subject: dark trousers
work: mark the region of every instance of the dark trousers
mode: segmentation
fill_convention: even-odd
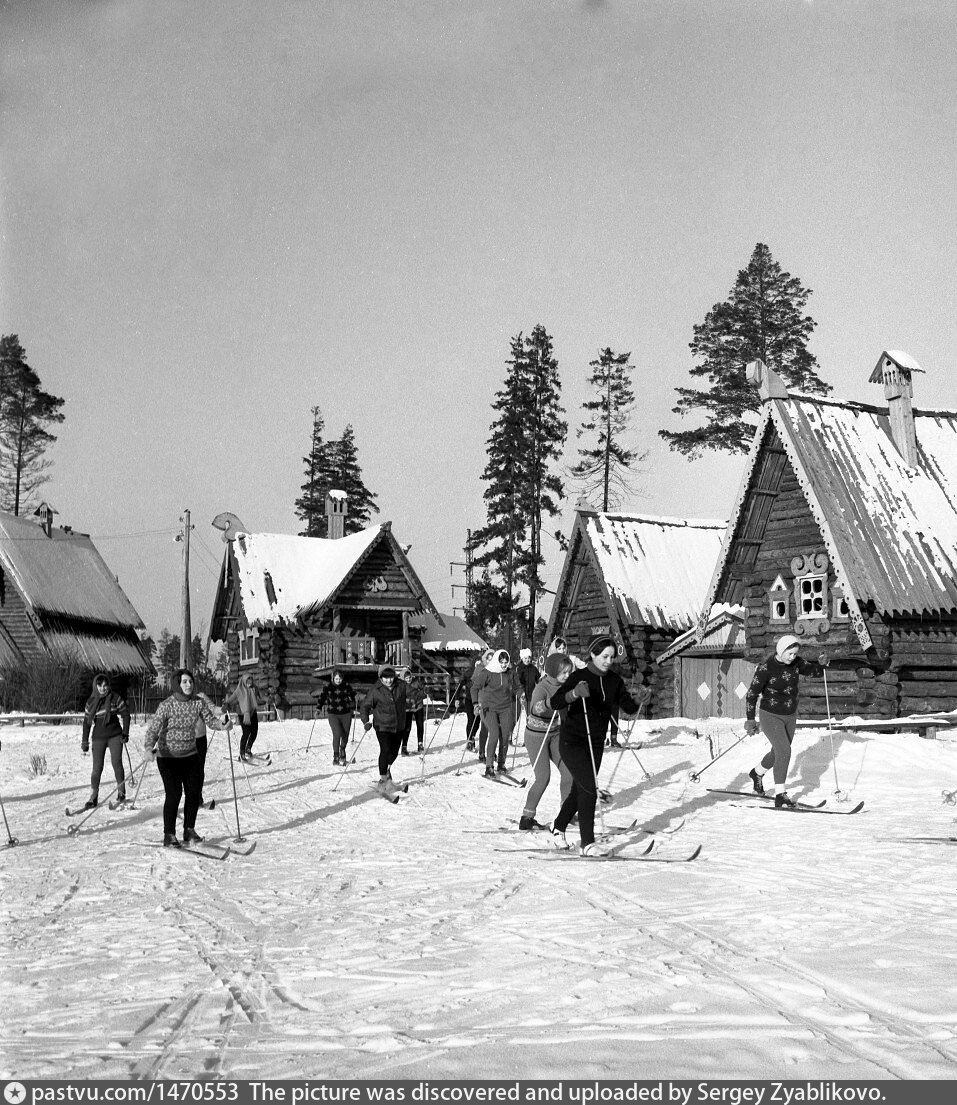
[[[510,705],[503,709],[489,709],[485,711],[485,722],[487,730],[487,737],[485,761],[488,768],[493,768],[497,757],[499,769],[505,769],[508,745],[515,722],[514,707]]]
[[[91,745],[92,757],[91,788],[93,796],[97,795],[107,751],[109,751],[115,779],[118,785],[117,796],[121,799],[125,796],[124,779],[125,778],[122,753],[124,743],[122,736],[115,736],[103,741],[93,740]]]
[[[242,733],[240,745],[240,756],[246,755],[251,752],[254,743],[258,734],[258,713],[254,711],[251,713],[249,722],[241,721],[241,729]]]
[[[388,775],[391,766],[395,761],[400,751],[400,734],[395,731],[380,729],[376,726],[375,730],[379,746],[378,766],[380,777]]]
[[[407,748],[413,722],[415,722],[417,734],[417,742],[419,751],[423,749],[424,733],[424,707],[412,712],[407,712],[405,726],[402,735],[401,744],[402,750],[406,750]]]
[[[195,754],[184,758],[157,757],[157,765],[164,785],[165,797],[163,811],[164,835],[175,835],[176,821],[180,800],[184,795],[184,829],[194,829],[201,796],[202,782],[202,766],[199,754]]]
[[[474,732],[476,724],[476,717],[474,704],[469,699],[465,699],[464,706],[464,711],[466,715],[466,737],[467,741],[474,741]]]
[[[346,758],[346,750],[352,719],[352,714],[335,714],[329,713],[328,720],[332,732],[334,759]]]
[[[205,765],[208,748],[208,736],[196,736],[196,742],[197,752],[200,761],[199,804],[203,805],[203,791],[205,779]]]
[[[577,812],[582,847],[594,842],[594,824],[597,799],[597,772],[600,767],[604,745],[604,732],[600,740],[591,742],[591,755],[587,743],[570,743],[562,737],[559,744],[561,760],[572,775],[572,787],[555,820],[554,828],[564,832]]]

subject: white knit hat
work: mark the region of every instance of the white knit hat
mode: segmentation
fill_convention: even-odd
[[[777,640],[775,648],[776,657],[780,660],[785,652],[790,648],[796,646],[800,646],[801,642],[797,637],[791,634],[785,634]]]

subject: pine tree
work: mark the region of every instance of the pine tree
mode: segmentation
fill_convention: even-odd
[[[27,364],[25,352],[15,335],[6,335],[0,341],[0,494],[4,508],[18,515],[41,486],[48,481],[51,464],[45,457],[46,450],[57,440],[48,427],[63,422],[62,408],[65,400],[43,391],[38,374]]]
[[[635,467],[648,456],[627,448],[624,443],[635,399],[631,379],[630,353],[616,354],[607,346],[590,365],[593,371],[588,381],[595,391],[596,397],[583,403],[583,409],[593,413],[589,421],[583,422],[577,433],[579,440],[585,433],[596,434],[595,443],[587,448],[579,448],[580,461],[570,469],[570,474],[581,486],[586,497],[599,494],[602,512],[617,508],[634,487],[631,478]]]
[[[760,403],[758,391],[746,381],[746,365],[759,358],[795,390],[823,394],[832,390],[817,374],[817,361],[806,345],[816,324],[810,316],[801,314],[811,293],[798,279],[781,270],[765,244],[757,243],[746,270],[740,271],[728,299],[715,305],[700,324],[695,325],[691,351],[702,362],[690,370],[691,375],[710,379],[710,391],[676,388],[680,397],[673,411],[682,417],[702,409],[708,420],[704,426],[687,431],[658,431],[671,448],[693,458],[707,449],[747,452],[753,433],[753,421],[744,421],[747,413],[757,413]]]
[[[332,485],[332,455],[335,444],[323,440],[324,420],[320,408],[312,407],[313,423],[309,455],[303,459],[306,479],[301,488],[302,494],[295,504],[296,515],[304,524],[300,536],[327,537],[325,507],[326,496]]]
[[[529,589],[529,627],[534,626],[536,597],[544,589],[539,570],[545,561],[541,553],[542,515],[557,515],[563,490],[562,482],[553,470],[568,432],[560,402],[560,382],[550,336],[540,324],[527,339],[521,332],[511,339],[507,378],[491,407],[498,414],[491,424],[488,442],[488,461],[481,478],[489,484],[484,493],[488,523],[473,535],[473,546],[485,550],[474,559],[477,566],[495,566],[505,610],[514,610],[518,596],[517,588],[523,584]],[[506,636],[511,643],[511,623]]]
[[[341,437],[334,444],[330,459],[330,476],[332,488],[346,492],[348,496],[348,512],[345,519],[345,534],[356,533],[370,525],[371,514],[379,511],[374,494],[368,490],[363,480],[352,424],[347,424]]]

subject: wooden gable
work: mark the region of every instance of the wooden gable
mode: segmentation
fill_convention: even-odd
[[[368,610],[418,611],[423,609],[421,593],[417,594],[405,564],[400,563],[396,547],[392,541],[382,540],[375,545],[335,595],[332,601],[334,606],[345,609]]]
[[[585,656],[590,640],[599,633],[609,633],[623,646],[627,639],[619,620],[617,611],[605,585],[601,572],[586,539],[579,514],[576,522],[549,622],[547,637],[549,641],[557,636],[565,637],[570,652]]]

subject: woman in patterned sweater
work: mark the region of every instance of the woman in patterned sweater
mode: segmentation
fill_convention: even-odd
[[[160,704],[148,725],[144,745],[147,754],[155,753],[165,792],[163,815],[164,823],[164,846],[181,847],[175,835],[176,820],[181,796],[185,793],[183,843],[203,840],[195,831],[195,821],[201,798],[203,769],[196,742],[197,723],[201,718],[207,727],[218,730],[231,730],[231,722],[217,717],[206,700],[194,693],[194,676],[187,669],[178,669],[173,675],[173,694]]]
[[[801,675],[820,675],[830,658],[822,651],[816,663],[797,656],[801,641],[796,637],[787,633],[776,642],[775,652],[756,668],[746,699],[746,733],[751,734],[761,729],[771,744],[771,749],[749,774],[756,793],[764,795],[763,775],[773,767],[775,808],[788,808],[796,805],[786,792],[786,781],[797,717],[799,681]],[[760,725],[754,718],[760,701]]]

